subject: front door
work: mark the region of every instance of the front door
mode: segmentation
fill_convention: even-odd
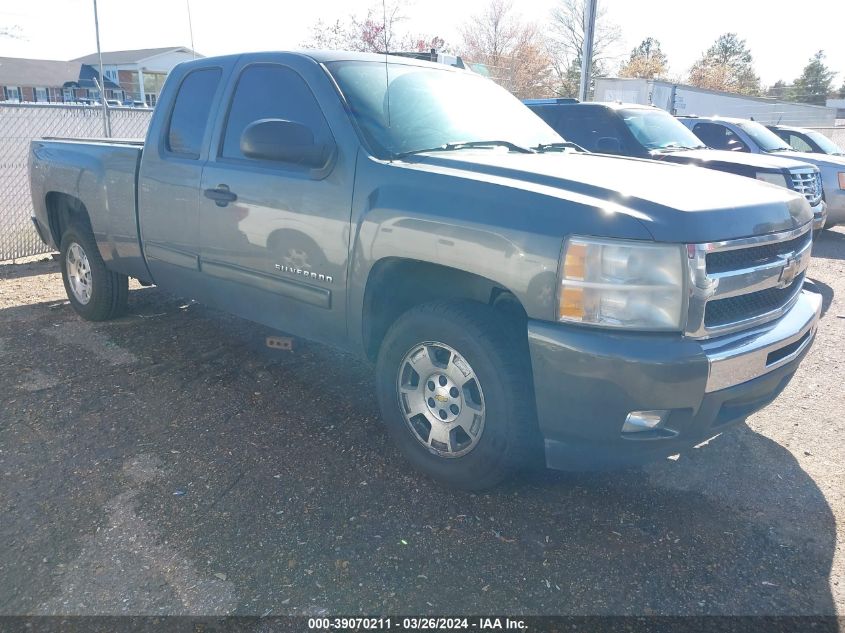
[[[342,341],[345,337],[346,282],[354,157],[338,153],[326,169],[316,170],[298,165],[248,158],[241,151],[240,138],[247,125],[262,119],[281,119],[307,125],[317,141],[329,141],[333,136],[319,105],[307,83],[294,69],[282,63],[250,60],[235,69],[234,87],[227,100],[228,108],[212,154],[203,171],[200,202],[200,257],[203,274],[214,281],[212,302],[223,309],[289,333],[327,341]]]

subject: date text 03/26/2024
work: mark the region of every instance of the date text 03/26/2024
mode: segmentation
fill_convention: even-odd
[[[438,617],[413,617],[393,618],[367,617],[332,618],[325,617],[321,618],[308,618],[308,629],[314,631],[350,631],[373,630],[399,630],[408,631],[429,630],[433,631],[452,630],[467,630],[490,631],[503,630],[522,631],[527,630],[525,620],[499,617],[458,618]]]

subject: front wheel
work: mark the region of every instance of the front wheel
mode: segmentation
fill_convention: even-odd
[[[78,226],[71,226],[65,231],[61,241],[61,270],[64,284],[70,304],[79,315],[88,320],[97,321],[112,319],[122,314],[126,307],[128,296],[128,277],[108,270],[97,248],[95,240],[89,229]]]
[[[491,487],[519,469],[525,461],[535,418],[530,366],[519,322],[487,306],[470,302],[434,302],[416,307],[398,319],[388,332],[381,347],[377,364],[377,389],[382,415],[390,433],[400,449],[415,467],[432,477],[459,488],[477,490]]]

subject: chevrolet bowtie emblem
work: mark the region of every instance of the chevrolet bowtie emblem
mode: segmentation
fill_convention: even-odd
[[[781,271],[779,278],[777,288],[785,288],[791,285],[798,273],[800,265],[800,260],[794,257],[790,257],[786,261]]]

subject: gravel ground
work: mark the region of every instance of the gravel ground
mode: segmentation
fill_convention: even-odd
[[[292,352],[267,349],[265,329],[149,288],[132,287],[128,317],[96,325],[79,320],[66,303],[56,262],[48,260],[0,267],[0,614],[394,614],[398,613],[627,614],[845,614],[845,421],[845,391],[845,233],[841,228],[822,236],[809,274],[825,297],[825,312],[815,345],[786,391],[769,408],[690,455],[630,471],[583,475],[546,472],[529,475],[485,495],[447,491],[410,472],[389,442],[378,418],[370,366],[329,348],[297,339]]]

